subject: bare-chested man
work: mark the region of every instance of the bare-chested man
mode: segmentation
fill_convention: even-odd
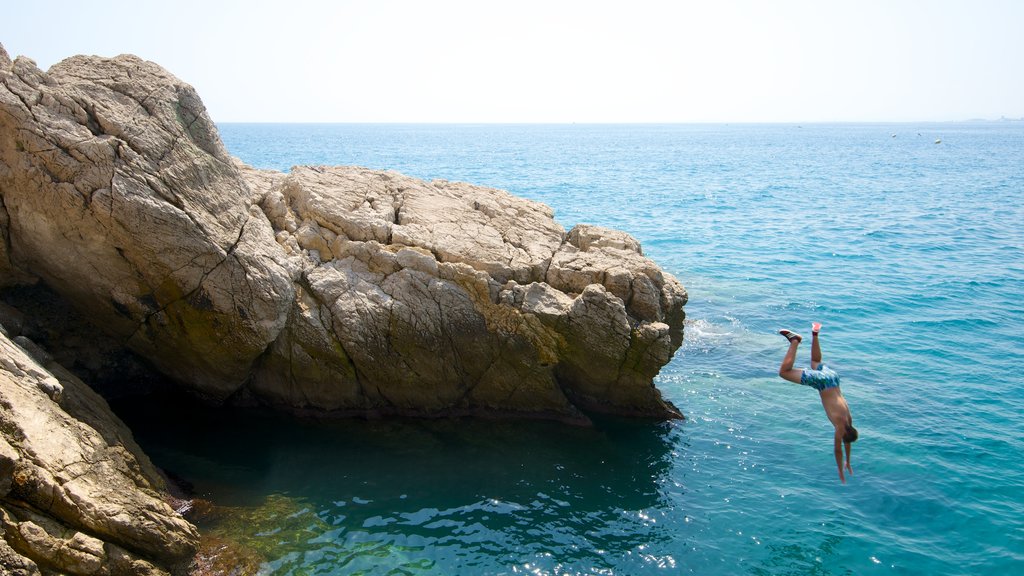
[[[820,323],[813,323],[812,328],[811,368],[794,368],[797,350],[803,338],[798,334],[787,329],[779,332],[789,340],[789,347],[780,367],[779,376],[792,382],[809,386],[818,390],[826,414],[835,429],[834,440],[834,453],[841,482],[845,483],[842,445],[845,445],[845,466],[847,473],[853,474],[850,461],[851,443],[857,440],[859,434],[852,424],[852,416],[848,405],[840,390],[838,374],[822,362],[819,338]]]

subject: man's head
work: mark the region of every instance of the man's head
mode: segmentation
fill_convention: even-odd
[[[848,425],[843,436],[843,442],[848,444],[856,441],[859,435],[857,429],[852,426],[853,425]]]

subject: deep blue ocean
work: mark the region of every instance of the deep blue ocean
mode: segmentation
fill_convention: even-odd
[[[194,483],[195,491],[229,510],[203,529],[260,551],[265,575],[350,574],[1021,574],[1024,565],[1024,122],[926,124],[744,125],[220,125],[229,152],[258,167],[286,170],[299,163],[356,165],[497,187],[552,206],[562,226],[589,223],[627,230],[641,241],[645,252],[689,289],[685,343],[655,383],[688,417],[680,423],[602,421],[592,430],[547,422],[383,421],[300,422],[276,415],[193,411],[191,431],[166,435],[144,425],[160,419],[152,414],[126,415],[155,462]],[[832,454],[832,431],[814,390],[785,382],[775,375],[787,344],[776,330],[790,328],[808,334],[811,321],[821,321],[824,358],[838,370],[861,437],[853,446],[854,475],[841,485]],[[799,361],[806,364],[810,344],[803,345]]]

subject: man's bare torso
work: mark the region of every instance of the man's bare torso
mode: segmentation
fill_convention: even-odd
[[[849,407],[838,386],[820,391],[821,402],[828,418],[835,428],[843,432],[847,426],[852,425],[852,416],[850,412]]]

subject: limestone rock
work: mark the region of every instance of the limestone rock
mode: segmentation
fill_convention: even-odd
[[[252,393],[277,404],[330,409],[432,414],[486,411],[579,417],[578,409],[662,417],[673,413],[650,383],[680,343],[685,289],[640,253],[639,243],[626,233],[582,225],[565,234],[547,207],[500,191],[441,181],[428,183],[398,174],[351,167],[296,167],[269,189],[261,204],[276,232],[275,237],[301,274],[299,297],[288,328],[256,373]],[[285,388],[278,385],[285,366],[308,376]]]
[[[156,65],[128,55],[109,59],[75,56],[43,72],[25,57],[0,63],[0,220],[4,232],[0,263],[20,278],[39,278],[102,327],[177,381],[210,399],[257,402],[295,409],[360,414],[510,414],[582,420],[592,411],[666,418],[679,415],[652,385],[653,378],[681,343],[686,292],[676,279],[643,256],[639,243],[626,233],[582,224],[566,233],[547,206],[489,188],[352,167],[295,166],[288,174],[252,168],[228,156],[195,91]]]
[[[185,572],[199,544],[196,530],[167,504],[164,482],[123,425],[95,392],[60,366],[52,363],[44,366],[6,336],[0,335],[0,529],[3,535],[0,558],[28,575],[36,566],[69,574],[128,574],[151,575]],[[41,389],[41,382],[55,381],[65,393],[55,401]]]
[[[293,295],[290,275],[276,261],[278,246],[267,237],[270,228],[261,212],[250,213],[252,191],[225,150],[195,91],[153,64],[129,55],[111,59],[77,56],[55,65],[47,75],[21,56],[0,73],[0,181],[10,263],[18,270],[38,276],[81,309],[89,310],[94,322],[114,332],[167,373],[210,397],[225,398],[246,380],[249,367],[278,334]]]

